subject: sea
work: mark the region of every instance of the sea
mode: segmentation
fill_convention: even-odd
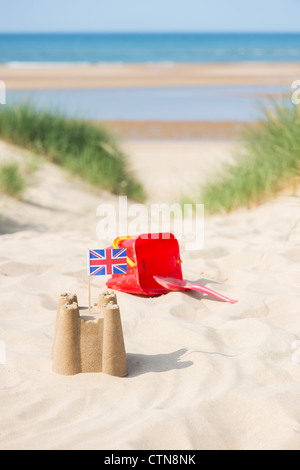
[[[70,64],[127,63],[162,63],[168,66],[178,63],[191,63],[300,62],[300,34],[259,33],[255,34],[237,33],[192,33],[151,33],[126,33],[84,34],[66,33],[64,34],[0,34],[0,63],[14,68],[25,66]],[[66,90],[20,90],[7,92],[7,104],[29,101],[41,107],[59,110],[68,115],[91,120],[128,120],[219,121],[227,120],[246,121],[256,119],[260,116],[261,108],[267,105],[266,99],[261,96],[271,94],[288,94],[291,90],[278,86],[266,86],[216,86],[135,88]]]
[[[270,62],[300,61],[300,34],[268,34],[225,33],[193,34],[183,33],[147,34],[131,33],[79,34],[65,33],[67,34],[0,34],[0,63],[36,63],[63,62],[88,63],[110,62],[128,63],[161,62],[225,62],[259,61]]]

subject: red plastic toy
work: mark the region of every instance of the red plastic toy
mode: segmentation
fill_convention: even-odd
[[[204,286],[187,282],[183,280],[179,247],[178,241],[173,234],[167,233],[159,233],[155,234],[144,234],[132,237],[121,237],[116,239],[113,244],[112,248],[127,248],[127,274],[119,274],[113,275],[107,282],[107,287],[113,289],[132,294],[148,296],[155,296],[165,294],[171,291],[177,291],[194,290],[214,297],[227,302],[236,303],[237,301],[224,296]]]

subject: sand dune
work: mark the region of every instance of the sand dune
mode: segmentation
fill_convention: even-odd
[[[297,354],[300,335],[299,313],[300,309],[300,244],[299,199],[287,193],[251,211],[241,210],[225,216],[206,217],[204,246],[197,251],[185,251],[184,239],[180,242],[184,278],[197,281],[240,301],[234,305],[217,301],[199,294],[174,292],[158,298],[140,298],[121,293],[117,294],[121,310],[129,373],[127,378],[118,378],[102,374],[80,374],[69,378],[52,373],[50,359],[58,296],[63,291],[76,292],[83,310],[87,304],[86,250],[91,244],[104,247],[113,240],[96,239],[96,207],[105,201],[117,206],[118,199],[106,193],[93,194],[55,167],[45,164],[40,167],[31,186],[20,203],[1,196],[0,280],[1,284],[0,323],[0,340],[5,344],[6,360],[0,367],[1,393],[0,408],[1,422],[0,449],[226,449],[300,449],[300,420],[298,402],[300,387],[300,365]],[[92,284],[93,299],[104,288],[106,277],[99,276]],[[174,143],[160,148],[162,160],[172,160]],[[23,151],[1,144],[1,156],[16,154],[24,158]],[[141,147],[129,141],[128,148],[146,158]],[[163,196],[165,189],[158,178],[153,189]],[[155,171],[143,172],[146,186],[151,187],[148,179]],[[214,155],[223,155],[220,141],[216,146]],[[186,151],[186,158],[194,158],[194,146],[191,154]],[[206,155],[199,142],[199,154]],[[199,172],[199,179],[206,177]]]

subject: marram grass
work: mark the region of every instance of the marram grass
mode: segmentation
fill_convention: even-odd
[[[130,198],[137,201],[143,201],[145,197],[143,187],[128,167],[126,157],[109,131],[102,127],[77,119],[71,119],[59,113],[53,113],[49,111],[39,110],[33,105],[25,103],[20,105],[2,107],[0,114],[0,137],[39,154],[47,156],[50,160],[66,169],[72,174],[80,177],[88,183],[95,187],[107,190],[117,195],[126,195]]]
[[[289,184],[294,178],[300,174],[300,109],[295,106],[291,107],[283,104],[273,103],[269,110],[263,110],[263,119],[250,126],[246,127],[241,137],[235,164],[225,167],[223,173],[216,179],[210,181],[204,185],[201,195],[201,201],[205,206],[205,210],[210,213],[223,212],[228,212],[239,207],[249,207],[258,204],[275,195]]]
[[[18,198],[21,196],[27,185],[26,179],[23,175],[18,164],[15,162],[7,163],[3,164],[0,168],[0,193],[3,193],[11,197]]]

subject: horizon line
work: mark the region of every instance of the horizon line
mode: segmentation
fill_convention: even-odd
[[[218,30],[196,31],[184,31],[186,30],[178,31],[164,31],[166,30],[158,31],[137,31],[139,30],[129,31],[114,30],[106,31],[87,31],[81,30],[67,31],[65,30],[53,31],[0,31],[0,34],[92,34],[146,34],[167,34],[221,34],[300,34],[300,30],[296,31],[260,30],[249,30],[245,31],[233,30],[232,31],[226,30]]]

